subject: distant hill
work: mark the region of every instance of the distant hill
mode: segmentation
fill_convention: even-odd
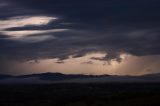
[[[0,80],[8,78],[13,76],[7,75],[0,75]]]
[[[160,82],[160,74],[151,74],[140,76],[123,76],[105,75],[88,75],[76,74],[78,75],[70,74],[52,73],[41,73],[39,74],[22,75],[18,76],[4,75],[0,75],[0,84],[34,84],[40,84],[45,83],[43,84],[54,83],[101,83],[118,82],[151,82]]]
[[[42,80],[53,80],[51,81],[55,80],[53,81],[62,80],[70,79],[83,78],[88,78],[94,77],[96,76],[86,75],[76,74],[78,75],[68,74],[54,73],[43,73],[39,74],[33,74],[29,75],[17,76],[14,78],[23,78],[36,77]]]

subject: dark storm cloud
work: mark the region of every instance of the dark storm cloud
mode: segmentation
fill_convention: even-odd
[[[115,60],[121,63],[121,54],[125,53],[137,56],[154,55],[160,55],[160,15],[159,13],[160,9],[160,0],[129,0],[78,0],[44,0],[46,1],[38,0],[7,0],[2,3],[8,3],[8,6],[3,6],[2,13],[0,16],[0,19],[10,17],[34,14],[39,15],[58,17],[59,18],[55,22],[51,22],[46,25],[40,26],[33,26],[13,27],[5,29],[7,31],[26,31],[37,30],[60,29],[64,28],[69,30],[64,32],[48,33],[57,39],[51,39],[46,41],[30,43],[14,41],[8,39],[4,39],[3,36],[0,36],[0,56],[5,57],[10,59],[27,60],[47,58],[57,58],[61,61],[65,59],[68,59],[71,54],[74,58],[83,56],[88,53],[95,52],[102,52],[107,53],[105,57],[101,58],[91,58],[96,60],[107,61]],[[34,36],[47,36],[42,34],[43,35],[31,35]]]

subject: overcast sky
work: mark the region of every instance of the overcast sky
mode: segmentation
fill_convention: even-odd
[[[160,72],[160,13],[159,15],[160,7],[160,0],[0,0],[0,73],[5,74],[24,74],[46,72],[56,72],[76,74],[97,74],[136,75]]]

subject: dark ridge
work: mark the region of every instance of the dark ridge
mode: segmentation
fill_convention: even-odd
[[[97,75],[90,75],[76,74],[68,74],[56,73],[52,73],[48,72],[48,73],[33,74],[27,75],[16,76],[13,78],[23,78],[34,77],[38,77],[39,79],[46,80],[60,80],[69,79],[86,78],[97,77],[101,77]],[[104,76],[103,74],[102,76]]]
[[[9,75],[1,74],[0,76],[0,80],[8,78],[11,78],[13,76]]]

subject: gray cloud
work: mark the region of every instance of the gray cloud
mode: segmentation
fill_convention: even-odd
[[[80,63],[83,64],[90,64],[91,65],[95,63],[92,61],[87,61],[85,62]]]
[[[160,9],[159,4],[159,0],[152,0],[154,1],[146,0],[137,0],[133,1],[123,0],[120,2],[117,0],[100,0],[102,1],[94,0],[96,1],[87,0],[75,1],[71,0],[67,1],[63,0],[49,0],[45,1],[29,0],[8,0],[7,2],[3,0],[3,3],[10,3],[10,5],[3,5],[2,14],[0,15],[0,19],[6,19],[9,17],[31,15],[40,15],[45,16],[58,17],[59,19],[54,22],[51,22],[46,25],[37,26],[35,25],[27,25],[18,27],[14,27],[6,28],[5,31],[30,31],[37,30],[64,29],[71,29],[64,32],[55,32],[57,33],[50,32],[49,36],[45,34],[34,34],[30,36],[35,39],[32,43],[29,38],[22,38],[20,43],[17,40],[5,39],[4,40],[5,34],[0,34],[0,49],[4,51],[0,51],[0,57],[6,57],[6,59],[21,60],[26,61],[35,59],[52,58],[57,58],[61,61],[69,58],[69,56],[73,56],[73,58],[81,57],[89,53],[96,52],[101,52],[106,53],[106,56],[101,58],[91,58],[95,60],[106,61],[110,61],[114,60],[118,62],[122,61],[120,55],[124,53],[136,56],[155,55],[160,55],[160,28],[160,17],[159,13]],[[42,37],[48,40],[46,41],[40,42]],[[70,24],[61,24],[63,23],[72,23]],[[51,38],[57,38],[55,39],[49,39]]]

